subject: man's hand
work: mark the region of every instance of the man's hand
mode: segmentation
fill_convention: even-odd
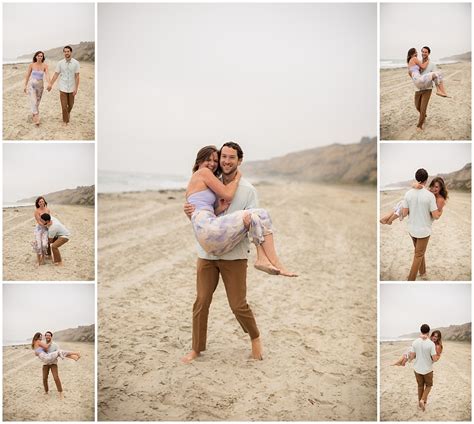
[[[189,203],[185,203],[183,209],[184,212],[188,218],[189,219],[191,219],[191,217],[195,209],[195,206]]]
[[[74,90],[73,93],[74,98],[77,94],[77,90]]]
[[[47,88],[47,91],[50,92],[52,88],[52,86],[50,83]]]

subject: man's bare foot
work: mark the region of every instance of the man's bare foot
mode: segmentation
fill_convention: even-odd
[[[423,412],[424,410],[425,412],[425,402],[422,400],[420,400],[419,403],[419,405]]]
[[[423,128],[422,127],[418,127],[415,129],[419,132],[423,131]]]
[[[256,360],[263,360],[263,349],[260,337],[251,340],[252,348],[252,358]]]
[[[264,272],[271,275],[278,275],[280,274],[280,270],[272,265],[270,262],[261,262],[257,261],[254,265],[256,269]]]
[[[59,399],[62,400],[64,399],[64,395],[63,392],[59,392]]]
[[[190,352],[182,358],[181,357],[181,362],[187,364],[191,363],[192,362],[199,356],[200,356],[200,353],[198,353],[193,350]]]
[[[63,266],[64,264],[62,261],[60,262],[54,262],[54,265],[57,266]]]

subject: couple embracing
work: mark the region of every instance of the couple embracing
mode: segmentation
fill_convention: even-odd
[[[192,350],[182,360],[185,364],[195,360],[206,347],[208,315],[213,294],[217,286],[221,274],[230,307],[241,327],[251,338],[252,358],[259,360],[263,359],[260,335],[253,313],[246,300],[247,281],[247,262],[249,250],[249,237],[256,246],[257,256],[255,268],[268,274],[290,277],[297,277],[295,273],[288,271],[282,264],[275,251],[271,218],[267,211],[259,208],[256,189],[240,174],[239,167],[243,159],[243,151],[237,143],[227,141],[220,150],[213,146],[206,146],[198,152],[186,193],[185,213],[190,218],[198,245],[197,277],[196,284],[197,294],[193,309]]]
[[[80,80],[79,76],[80,66],[78,61],[72,57],[72,46],[65,46],[63,49],[64,58],[56,64],[55,72],[52,79],[50,80],[48,65],[45,63],[46,59],[44,52],[38,51],[34,54],[32,62],[29,66],[26,74],[24,88],[24,93],[29,96],[33,122],[36,126],[40,126],[40,119],[39,108],[44,90],[44,84],[45,80],[47,84],[47,91],[50,92],[57,79],[59,79],[60,102],[62,111],[63,125],[67,126],[70,120],[70,114],[73,107],[75,98],[77,94]]]

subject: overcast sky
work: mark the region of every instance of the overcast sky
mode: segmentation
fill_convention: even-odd
[[[401,335],[419,331],[420,326],[426,322],[431,328],[444,327],[455,324],[463,324],[471,321],[471,284],[410,284],[405,283],[401,284],[381,284],[380,291],[380,337],[397,337]]]
[[[182,175],[189,175],[197,152],[202,146],[233,140],[241,145],[248,160],[266,159],[295,151],[333,143],[356,143],[363,136],[374,136],[376,132],[376,4],[125,4],[100,3],[98,7],[99,77],[99,169],[132,172],[138,171]]]
[[[471,51],[471,3],[380,3],[380,59],[406,59],[408,50],[413,46],[419,50],[426,45],[430,47],[432,60]]]
[[[383,187],[390,184],[413,179],[417,169],[424,168],[428,171],[430,176],[440,173],[448,173],[459,170],[471,161],[471,144],[461,143],[444,143],[440,144],[430,143],[381,143],[380,148],[380,186]]]
[[[93,185],[95,181],[94,146],[91,142],[86,144],[80,143],[47,143],[17,144],[5,143],[3,147],[3,184],[4,188],[3,197],[4,203],[14,202],[29,197],[36,196],[78,186],[86,186]]]
[[[33,53],[38,50],[46,50],[70,44],[76,44],[82,41],[95,41],[95,21],[94,17],[95,9],[94,3],[3,3],[3,33],[4,37],[3,52],[3,59],[14,59],[25,54]]]
[[[14,341],[31,340],[34,333],[50,331],[54,332],[70,328],[75,328],[80,325],[90,325],[95,323],[95,293],[93,284],[5,284],[3,288],[3,342]]]

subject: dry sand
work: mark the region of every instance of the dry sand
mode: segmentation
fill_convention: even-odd
[[[471,343],[443,341],[444,350],[440,360],[434,364],[434,385],[429,395],[426,411],[422,412],[417,406],[417,387],[412,362],[404,367],[389,366],[394,362],[407,350],[411,343],[410,341],[403,342],[381,342],[380,358],[380,419],[386,421],[471,421]]]
[[[180,358],[191,349],[192,306],[195,299],[195,242],[191,225],[182,212],[185,192],[112,194],[99,195],[99,420],[376,420],[376,289],[375,244],[376,237],[375,188],[331,187],[296,183],[276,186],[263,185],[257,186],[261,206],[268,209],[275,225],[277,248],[288,267],[300,273],[300,277],[293,279],[266,275],[249,266],[247,297],[256,317],[264,345],[263,362],[250,360],[250,344],[228,306],[223,285],[219,284],[210,310],[207,351],[191,365],[180,364]],[[249,264],[255,260],[253,247]]]
[[[436,89],[433,90],[428,107],[424,130],[420,133],[416,129],[419,115],[414,105],[414,98],[415,92],[414,85],[407,73],[407,68],[380,71],[380,140],[471,140],[471,62],[461,62],[460,63],[437,66],[444,76],[446,90],[450,98],[443,98],[435,95]]]
[[[71,233],[71,239],[59,249],[65,266],[54,266],[51,261],[47,260],[45,265],[38,267],[36,254],[33,250],[31,243],[34,239],[34,228],[36,224],[34,217],[34,206],[29,207],[3,208],[3,280],[15,281],[90,281],[95,279],[94,228],[94,208],[86,206],[50,205],[53,216],[57,217]]]
[[[427,275],[424,280],[437,281],[471,281],[471,193],[450,191],[448,201],[443,210],[443,214],[440,219],[433,222],[431,235],[426,252]],[[409,235],[406,222],[397,220],[391,225],[380,225],[380,280],[385,281],[406,281],[412,263],[414,250],[412,241]],[[380,216],[384,215],[393,208],[399,200],[403,198],[404,191],[380,192]]]
[[[58,362],[59,375],[63,387],[64,399],[60,401],[51,371],[49,375],[49,394],[45,396],[42,381],[42,363],[34,354],[29,345],[3,347],[3,421],[94,421],[94,390],[95,372],[94,363],[95,351],[93,343],[75,343],[57,342],[61,349],[79,351],[82,356],[77,362],[67,359]]]
[[[58,85],[60,81],[56,82],[51,92],[47,92],[46,83],[39,109],[40,111],[41,123],[39,127],[33,124],[28,96],[23,92],[24,82],[29,64],[3,65],[3,140],[95,140],[95,110],[94,63],[81,62],[79,90],[72,110],[70,123],[66,128],[62,124],[62,117]],[[54,74],[56,62],[49,62],[50,79]]]

